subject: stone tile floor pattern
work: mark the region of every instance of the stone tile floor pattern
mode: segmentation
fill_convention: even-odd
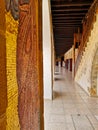
[[[64,68],[57,68],[57,70],[55,70],[59,72],[55,72],[55,78],[53,90],[53,100],[45,100],[44,104],[44,108],[45,130],[98,130],[98,98],[96,97],[92,97],[88,96],[86,92],[78,85],[72,80],[71,72],[69,72]]]

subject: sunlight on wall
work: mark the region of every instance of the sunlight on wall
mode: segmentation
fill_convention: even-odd
[[[93,28],[91,32],[91,36],[89,38],[89,42],[88,40],[87,46],[84,53],[83,54],[82,59],[77,72],[75,77],[75,81],[90,95],[94,95],[92,94],[93,92],[96,93],[96,92],[93,91],[96,91],[92,89],[91,78],[92,65],[93,61],[96,51],[96,50],[98,47],[98,14],[96,14],[96,21],[93,26]]]

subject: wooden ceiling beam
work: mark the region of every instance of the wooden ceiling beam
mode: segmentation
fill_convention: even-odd
[[[67,23],[55,23],[55,25],[81,25],[81,23],[80,22],[76,23],[72,22],[74,23],[69,23],[71,22]]]
[[[69,21],[65,22],[53,22],[53,25],[61,24],[62,25],[66,25],[71,24],[69,25],[73,24],[72,25],[74,24],[75,25],[79,24],[80,26],[81,22],[82,21],[74,21],[72,22]]]
[[[69,13],[71,14],[67,13],[61,14],[57,13],[53,13],[52,16],[59,16],[57,17],[62,16],[69,16],[70,15],[71,16],[78,15],[76,16],[81,15],[85,16],[85,13],[83,12],[79,12],[77,13]]]
[[[68,45],[68,41],[64,41],[66,42],[62,42],[62,45],[61,42],[57,43],[58,42],[54,42],[56,43],[56,47],[63,46],[64,46],[68,47],[74,43],[74,41],[70,41]],[[66,43],[67,43],[67,44],[66,45]]]
[[[59,43],[56,43],[56,46],[59,50],[58,46],[64,46],[68,47],[72,45],[74,42],[71,41],[71,43],[70,41],[68,45],[68,42],[64,41],[66,42],[63,42],[62,45],[59,41]],[[67,43],[67,44],[66,45],[66,43]]]
[[[73,43],[73,39],[71,41],[67,41],[66,40],[64,41],[60,41],[62,42],[55,41],[56,45],[63,44],[68,45]]]
[[[71,21],[69,22],[77,21],[81,21],[81,19],[53,19],[53,22],[62,22]]]
[[[69,41],[69,42],[72,42],[73,41],[73,38],[71,38],[69,39],[69,38],[58,38],[58,39],[55,39],[55,42],[57,42],[58,41],[59,44],[59,41],[64,43],[64,42],[68,42]],[[64,40],[62,41],[62,40]],[[63,42],[63,41],[65,41]],[[59,40],[59,41],[58,40]]]
[[[58,38],[61,37],[72,38],[72,36],[69,36],[64,33],[63,32],[62,36],[60,32],[57,32],[57,34],[53,36],[56,38],[57,36]]]
[[[59,42],[55,41],[56,45],[61,45],[62,44],[69,45],[73,43],[73,40],[69,41],[67,41]]]
[[[66,9],[52,9],[52,13],[57,12],[64,12],[77,11],[87,11],[89,9],[87,8],[68,8],[70,9],[64,8]]]
[[[67,29],[71,29],[74,30],[80,27],[79,25],[74,25],[76,26],[72,25],[70,26],[66,25],[68,26],[56,26],[56,29],[54,30],[58,30],[57,29],[62,31]],[[55,31],[55,33],[56,33],[56,32]]]
[[[66,47],[66,46],[62,48],[57,49],[56,47],[55,49],[57,54],[60,53],[62,53],[62,50],[65,52],[69,50],[72,46],[72,45],[68,47]]]
[[[70,30],[74,30],[74,29],[73,25],[72,27],[67,26],[69,27],[65,26],[67,27],[56,27],[54,31],[60,31],[65,30],[63,29],[67,30],[65,29]],[[76,26],[75,29],[77,28]],[[55,33],[56,33],[57,32],[55,32]]]
[[[64,4],[52,4],[52,7],[70,7],[74,6],[77,7],[86,6],[90,6],[91,4],[91,2],[83,2],[75,3],[71,2],[71,3],[66,2],[66,4],[64,1]]]
[[[80,21],[58,21],[60,22],[56,21],[54,23],[53,21],[54,30],[56,26],[57,28],[57,23],[59,25],[66,25],[71,24],[69,25],[73,24],[71,25],[75,24],[74,25],[80,24],[78,25],[82,25],[82,22]],[[65,26],[65,27],[66,27],[67,26]]]
[[[71,26],[57,26],[56,25],[55,30],[57,29],[60,30],[63,29],[61,30],[68,29],[75,29],[81,26],[77,25],[73,26],[75,25],[69,25]]]
[[[72,46],[66,47],[65,45],[65,49],[63,46],[63,49],[59,48],[61,49],[56,49],[55,47],[56,53],[57,55],[62,54],[63,51],[64,53],[69,50]]]
[[[62,29],[65,28],[63,29],[68,28],[69,29],[71,27],[75,27],[76,29],[77,25],[76,26],[72,25],[70,26],[62,26],[64,27],[60,26],[56,26],[54,27],[55,31],[57,29]]]
[[[64,37],[71,38],[73,36],[69,35],[66,35],[65,32],[61,34],[60,32],[62,31],[57,32],[54,36],[55,37]],[[67,32],[67,34],[68,34],[68,33]]]
[[[58,43],[56,42],[55,42],[57,47],[61,45],[61,46],[67,45],[65,46],[69,46],[75,41],[70,41],[68,45],[68,41],[62,42],[62,41]],[[61,43],[62,43],[63,44],[61,44]],[[67,43],[67,44],[66,45],[66,43]]]
[[[66,46],[58,46],[57,48],[55,47],[56,50],[60,51],[64,49],[66,49],[73,46],[72,45],[71,43],[69,46],[64,45]],[[60,48],[61,47],[63,48]]]
[[[66,24],[71,24],[69,25],[73,24],[72,25],[76,23],[77,24],[82,25],[82,22],[77,21],[79,22],[72,22],[68,21],[70,22],[66,21],[68,22],[54,22],[53,25],[53,29],[60,28],[56,25],[58,24],[59,26],[61,23],[61,26],[65,24],[68,25]],[[65,27],[66,29],[66,26]],[[67,27],[68,29],[68,26]]]
[[[61,45],[68,45],[68,46],[72,44],[73,43],[73,39],[72,41],[67,41],[59,42],[55,41],[56,45],[56,46]]]
[[[81,16],[75,16],[69,17],[71,16],[62,17],[64,16],[60,17],[54,17],[52,18],[53,20],[58,19],[66,19],[64,20],[69,19],[69,20],[72,19],[82,19],[84,18],[80,15]]]
[[[73,40],[73,36],[72,38],[68,38],[64,37],[66,38],[55,38],[55,41],[59,42],[61,40],[68,41],[66,42],[71,41]]]
[[[70,0],[72,1],[68,0],[49,0],[51,1],[51,5],[52,21],[53,25],[54,39],[54,43],[56,54],[56,56],[61,56],[59,55],[63,54],[69,50],[72,46],[74,42],[74,35],[72,35],[76,32],[78,32],[78,29],[79,27],[81,31],[82,29],[82,21],[86,14],[90,6],[94,0]]]
[[[67,25],[61,24],[62,25],[60,26],[60,24],[56,24],[54,25],[57,27],[65,27],[69,26],[67,27],[76,26],[82,25],[81,24],[77,25],[79,24],[73,25],[74,24]]]
[[[63,44],[59,43],[59,44],[56,43],[57,48],[58,46],[66,46],[67,47],[72,45],[72,43],[71,41],[68,45],[68,41],[66,45],[66,40]],[[64,45],[64,43],[65,43],[65,44]],[[60,48],[58,48],[58,49],[59,49]]]
[[[72,46],[72,45],[68,47],[66,47],[66,46],[62,48],[57,49],[56,47],[55,49],[57,54],[62,54],[63,50],[64,52],[64,53],[69,50]]]
[[[78,24],[77,23],[81,24],[81,21],[57,21],[53,22],[54,26],[56,24],[61,24],[59,23],[64,24],[76,24],[74,23]]]
[[[72,36],[66,36],[66,33],[65,36],[61,37],[63,36],[60,37],[59,35],[55,36],[55,40],[58,39],[72,39],[74,37]]]
[[[73,44],[68,45],[70,46],[66,46],[66,45],[62,47],[64,48],[59,48],[60,46],[57,47],[57,48],[55,47],[56,50],[61,51],[61,50],[66,48],[66,49],[70,47],[72,47]]]

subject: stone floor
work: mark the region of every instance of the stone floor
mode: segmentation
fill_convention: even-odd
[[[98,98],[94,97],[90,97],[83,91],[79,85],[75,84],[72,79],[71,73],[64,69],[66,68],[58,69],[57,67],[55,74],[55,79],[53,93],[54,93],[53,95],[54,99],[52,101],[50,100],[45,100],[44,107],[45,111],[44,115],[45,121],[45,130],[98,130]]]

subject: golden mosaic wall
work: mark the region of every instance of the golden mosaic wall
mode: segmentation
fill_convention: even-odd
[[[10,13],[5,13],[5,5],[4,0],[1,0],[0,3],[0,130],[20,130],[19,124],[18,113],[18,107],[17,109],[18,103],[18,90],[16,78],[16,42],[17,34],[18,22],[14,21]]]
[[[15,21],[10,14],[11,13],[6,13],[6,61],[7,67],[6,65],[7,69],[7,92],[8,104],[6,112],[7,120],[7,130],[18,130],[20,129],[19,125],[18,112],[18,90],[16,76],[16,44],[17,36],[18,22]]]
[[[5,36],[5,16],[4,18],[5,14],[4,10],[5,8],[4,1],[2,1],[4,0],[0,1],[0,8],[1,6],[0,11],[0,130],[5,130],[6,128],[6,115],[7,99],[7,86],[6,71],[6,44],[5,39],[6,41]]]

